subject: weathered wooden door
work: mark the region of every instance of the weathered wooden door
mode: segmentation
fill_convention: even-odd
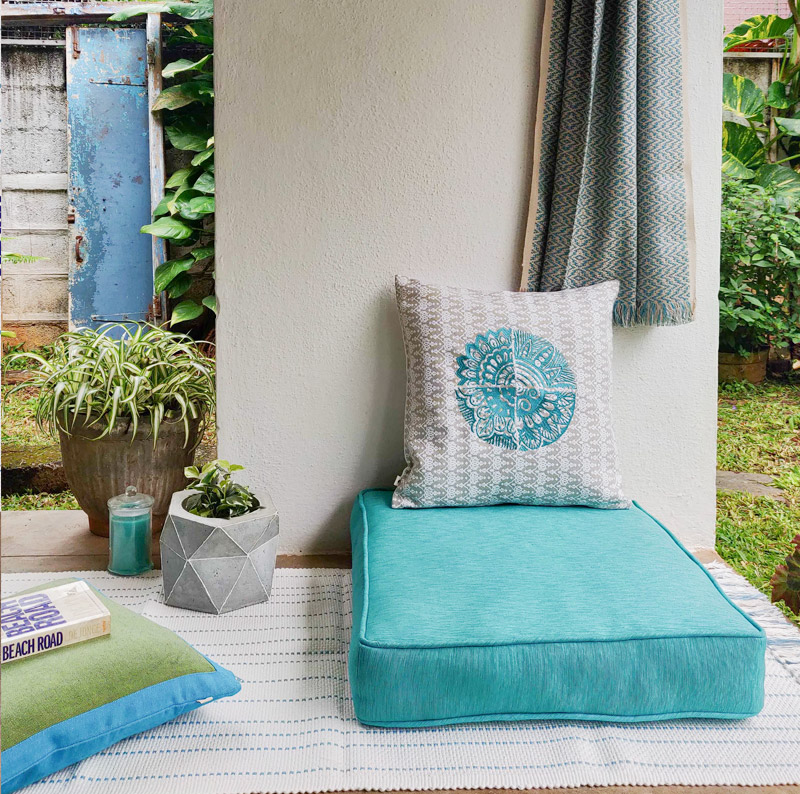
[[[69,183],[71,234],[69,280],[70,327],[96,327],[105,322],[143,321],[147,319],[153,299],[152,245],[150,236],[139,232],[141,226],[151,221],[146,31],[137,29],[85,28],[69,27],[66,44]]]

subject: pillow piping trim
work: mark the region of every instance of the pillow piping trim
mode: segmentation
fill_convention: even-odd
[[[559,720],[613,723],[639,723],[683,719],[711,719],[734,720],[745,719],[760,713],[760,709],[756,711],[740,712],[692,711],[629,715],[574,712],[510,712],[470,715],[422,720],[377,721],[369,720],[360,720],[366,725],[383,728],[410,728],[455,725],[464,723],[532,720],[536,721],[549,720]]]

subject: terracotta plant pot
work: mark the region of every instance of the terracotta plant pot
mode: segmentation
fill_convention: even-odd
[[[720,382],[742,381],[748,381],[755,384],[762,382],[766,376],[769,349],[765,349],[752,353],[747,356],[740,356],[734,353],[719,352],[718,365],[718,376]]]
[[[190,421],[189,441],[185,442],[184,427],[181,422],[164,422],[161,426],[157,443],[153,444],[151,426],[148,420],[141,419],[136,437],[132,438],[130,419],[119,420],[110,434],[98,440],[102,427],[87,427],[84,421],[78,420],[71,429],[71,435],[59,431],[63,465],[67,481],[82,510],[88,514],[91,533],[106,537],[109,533],[107,499],[124,492],[127,485],[134,485],[140,493],[150,494],[154,499],[153,514],[153,532],[160,531],[166,518],[172,494],[185,488],[187,481],[183,473],[184,467],[192,465],[199,438],[199,420]]]

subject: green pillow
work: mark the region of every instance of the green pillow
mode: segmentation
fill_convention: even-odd
[[[2,794],[7,794],[95,753],[124,738],[163,723],[212,700],[235,694],[242,688],[233,674],[212,662],[172,632],[98,594],[111,613],[111,634],[2,665]],[[62,579],[23,592],[33,592],[76,579]]]

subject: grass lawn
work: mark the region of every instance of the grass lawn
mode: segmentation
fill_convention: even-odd
[[[41,432],[36,426],[34,415],[37,389],[30,387],[24,388],[7,399],[6,397],[12,388],[11,386],[2,386],[3,403],[2,408],[2,427],[0,431],[0,442],[4,447],[7,445],[28,448],[53,444],[55,440],[48,434]]]
[[[786,503],[767,497],[755,497],[745,493],[719,492],[717,500],[717,553],[763,593],[770,593],[769,581],[777,565],[782,563],[791,549],[791,540],[800,530],[800,380],[789,382],[769,381],[761,385],[733,384],[720,386],[718,420],[718,468],[729,471],[755,472],[772,475],[775,484],[784,489]],[[793,616],[780,604],[789,617],[800,626],[800,616]]]
[[[70,491],[52,494],[46,493],[31,493],[4,495],[2,501],[2,509],[10,511],[45,510],[68,510],[79,509],[79,505]]]

